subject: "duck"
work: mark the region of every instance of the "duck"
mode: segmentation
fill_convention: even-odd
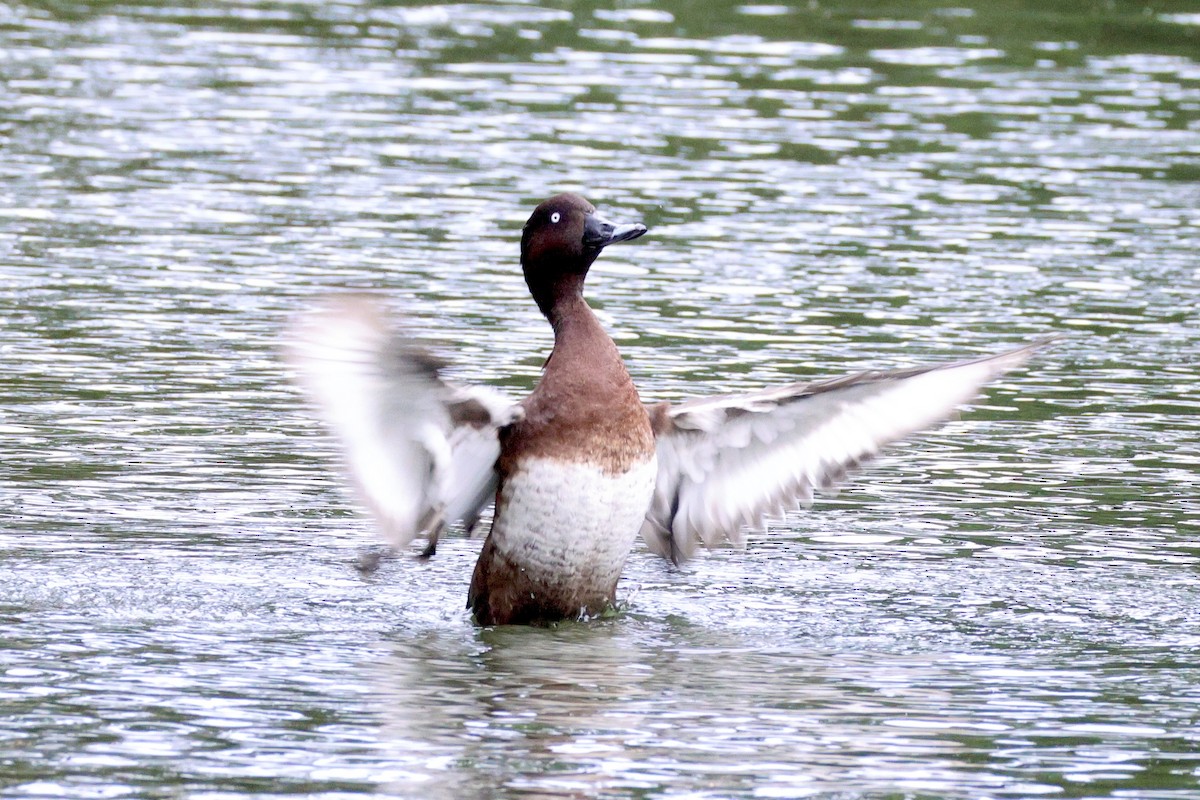
[[[445,377],[450,363],[430,353],[372,294],[340,294],[321,301],[296,317],[287,335],[285,354],[297,380],[343,447],[348,475],[390,546],[401,550],[423,537],[425,558],[435,554],[438,538],[451,528],[476,532],[490,505],[494,510],[469,585],[467,605],[477,625],[543,625],[596,617],[615,607],[620,576],[640,537],[650,551],[679,566],[702,547],[744,546],[748,532],[762,531],[792,508],[811,505],[814,490],[829,489],[890,443],[941,423],[978,395],[986,383],[1023,364],[1053,338],[1045,338],[988,356],[897,370],[878,370],[679,402],[643,403],[615,343],[583,296],[589,269],[606,247],[638,239],[648,231],[643,223],[613,223],[578,193],[561,193],[537,205],[521,231],[520,264],[530,295],[554,332],[554,343],[533,392],[519,401],[491,387],[462,385]]]

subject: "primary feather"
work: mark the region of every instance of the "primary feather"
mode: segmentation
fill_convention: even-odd
[[[650,549],[678,563],[692,556],[700,543],[710,547],[725,540],[742,545],[745,530],[765,527],[764,518],[781,516],[789,508],[810,503],[814,489],[832,487],[852,468],[877,454],[885,445],[944,420],[977,395],[984,383],[1021,364],[1048,339],[1003,353],[963,362],[888,372],[866,372],[825,381],[795,384],[752,393],[700,399],[654,409],[658,470],[655,493],[641,532]]]
[[[420,534],[429,537],[431,548],[445,526],[460,522],[470,527],[493,498],[497,480],[495,466],[500,449],[497,431],[520,417],[520,406],[497,391],[481,387],[462,387],[443,380],[438,371],[445,365],[389,325],[382,309],[369,296],[341,296],[300,317],[290,330],[285,352],[298,377],[343,445],[348,471],[362,498],[378,520],[384,536],[396,547],[404,547]]]
[[[677,563],[693,556],[699,545],[743,544],[746,530],[766,528],[766,522],[812,500],[814,490],[833,488],[853,468],[875,456],[885,445],[946,420],[977,395],[985,383],[1023,363],[1051,338],[1005,352],[966,361],[894,371],[870,371],[822,381],[795,384],[743,394],[705,398],[650,407],[656,440],[657,472],[654,493],[640,533],[651,550]],[[422,534],[433,544],[444,527],[459,522],[470,528],[495,498],[501,429],[522,417],[522,406],[494,389],[456,385],[440,378],[444,364],[413,343],[401,330],[390,325],[382,308],[370,296],[352,295],[337,298],[301,317],[291,330],[286,353],[300,380],[343,445],[351,478],[391,544],[401,548]]]

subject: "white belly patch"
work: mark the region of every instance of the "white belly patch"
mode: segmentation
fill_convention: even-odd
[[[497,549],[536,580],[552,584],[577,586],[587,592],[609,591],[619,576],[648,509],[656,477],[656,461],[653,457],[620,475],[607,475],[597,466],[542,458],[528,458],[521,461],[520,469],[506,479],[502,490],[504,506],[493,526],[492,535]]]

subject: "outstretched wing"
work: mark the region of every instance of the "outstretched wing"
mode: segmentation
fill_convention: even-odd
[[[974,360],[888,372],[867,372],[825,381],[795,384],[749,394],[698,399],[671,406],[664,404],[650,409],[657,439],[658,472],[654,497],[641,531],[650,548],[677,563],[693,555],[699,542],[712,547],[724,539],[741,546],[746,529],[765,528],[765,518],[781,516],[787,509],[811,503],[813,489],[829,487],[844,477],[847,471],[878,453],[884,445],[949,418],[957,407],[973,399],[986,382],[1023,363],[1033,352],[1053,340],[1049,338],[1014,350]]]
[[[296,370],[297,378],[341,442],[352,481],[378,521],[385,537],[396,547],[403,547],[419,535],[429,536],[431,551],[441,530],[457,521],[471,526],[494,497],[497,478],[495,467],[499,452],[498,430],[519,418],[521,407],[499,392],[487,388],[458,386],[443,380],[438,373],[446,364],[426,352],[390,324],[381,306],[368,295],[341,295],[300,316],[290,329],[285,346],[286,359]]]

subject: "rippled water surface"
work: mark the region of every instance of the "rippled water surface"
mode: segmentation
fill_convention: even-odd
[[[699,4],[686,2],[420,5],[235,1],[209,4],[45,3],[0,7],[0,798],[242,797],[401,798],[1200,797],[1200,325],[1200,13],[1193,2]],[[613,217],[645,220],[652,233],[601,258],[588,289],[647,397],[668,399],[988,352],[1051,331],[1069,336],[951,425],[894,449],[847,487],[743,550],[717,550],[678,571],[637,550],[622,585],[628,609],[612,618],[550,630],[474,629],[462,607],[478,541],[451,539],[428,564],[398,558],[367,579],[353,565],[373,533],[336,472],[335,450],[286,378],[276,350],[288,315],[335,289],[384,291],[467,379],[527,391],[551,342],[516,268],[518,231],[532,204],[560,189],[581,190]]]

